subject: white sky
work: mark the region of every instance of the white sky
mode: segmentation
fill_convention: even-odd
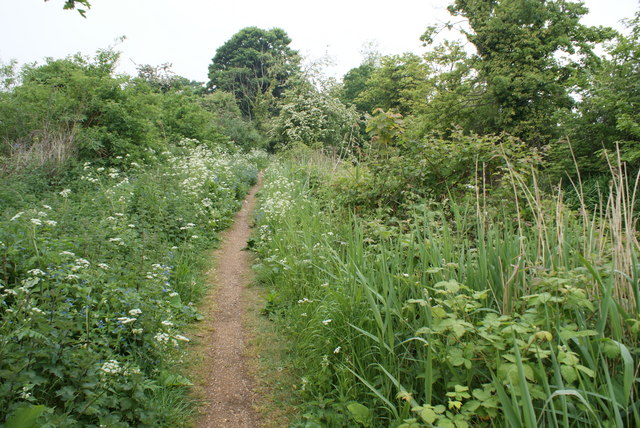
[[[175,73],[193,80],[207,81],[207,69],[217,48],[243,27],[256,26],[266,29],[276,27],[283,28],[293,40],[292,47],[313,60],[328,54],[337,65],[326,71],[338,77],[361,63],[363,44],[374,41],[382,54],[390,54],[410,51],[421,52],[419,38],[427,26],[450,19],[446,7],[451,0],[327,0],[312,2],[292,0],[90,0],[92,7],[84,20],[76,11],[62,11],[63,0],[0,0],[0,62],[16,59],[21,63],[39,61],[46,57],[60,58],[79,52],[91,55],[98,49],[113,45],[117,37],[126,36],[127,40],[115,48],[122,52],[119,71],[135,74],[135,63],[157,65],[170,62]],[[632,17],[639,8],[639,0],[585,0],[591,12],[584,22],[590,25],[607,25],[620,29],[619,20]]]

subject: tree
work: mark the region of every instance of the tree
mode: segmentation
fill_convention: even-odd
[[[571,145],[583,175],[608,173],[608,166],[602,151],[615,152],[619,146],[622,160],[630,165],[634,171],[640,168],[640,11],[629,24],[631,31],[628,36],[619,35],[616,41],[608,47],[609,57],[605,59],[590,80],[590,84],[580,94],[581,101],[576,111],[566,122],[566,133],[571,136]],[[555,165],[562,173],[573,170],[572,158],[567,145],[562,145],[554,149],[553,157]]]
[[[65,3],[63,8],[66,10],[70,9],[74,9],[76,8],[76,4],[86,7],[87,9],[91,8],[91,5],[88,0],[65,0]],[[86,17],[86,10],[84,9],[78,8],[77,11],[84,17]],[[45,2],[50,0],[44,0]]]
[[[374,69],[366,82],[365,88],[358,94],[355,101],[361,106],[369,107],[369,113],[376,108],[381,108],[385,110],[391,110],[405,115],[418,112],[426,106],[433,87],[429,79],[430,69],[421,57],[411,53],[406,53],[402,55],[396,55],[381,57],[380,66]]]
[[[297,52],[289,47],[291,40],[283,29],[275,28],[267,31],[256,27],[249,27],[241,30],[218,49],[209,67],[209,90],[221,90],[233,93],[243,114],[250,119],[268,114],[269,100],[273,98],[280,98],[287,87],[288,80],[291,76],[299,71],[299,58]]]
[[[375,65],[368,62],[366,62],[348,71],[343,78],[343,85],[339,95],[342,102],[348,105],[353,105],[359,111],[363,113],[371,113],[376,106],[372,105],[365,101],[358,99],[361,93],[363,93],[367,88],[369,80],[375,69]]]
[[[473,130],[482,133],[507,131],[526,140],[531,145],[540,146],[558,137],[557,115],[559,111],[571,108],[574,104],[572,91],[599,59],[593,52],[595,44],[611,38],[615,32],[611,29],[589,27],[581,24],[579,19],[589,11],[582,3],[564,0],[455,0],[449,8],[450,14],[467,18],[469,28],[461,31],[476,48],[476,53],[470,60],[484,91],[470,107],[491,107],[490,114],[486,115],[483,128]]]
[[[353,107],[347,107],[337,98],[328,93],[318,91],[313,85],[301,83],[294,88],[287,91],[282,101],[281,112],[273,121],[273,126],[271,130],[272,144],[278,148],[282,148],[294,143],[302,143],[311,147],[328,147],[339,148],[356,140],[359,134],[359,115]]]

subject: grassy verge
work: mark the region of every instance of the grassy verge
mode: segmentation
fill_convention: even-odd
[[[182,365],[182,347],[189,339],[181,334],[186,324],[199,317],[194,304],[204,294],[200,279],[204,250],[216,244],[217,231],[227,226],[250,185],[254,182],[264,154],[232,155],[210,150],[190,139],[170,151],[154,154],[155,163],[142,166],[122,158],[122,169],[108,168],[85,164],[55,192],[36,193],[28,198],[11,197],[3,208],[0,228],[0,418],[9,426],[30,426],[25,420],[39,426],[182,426],[190,407],[184,396],[190,382],[176,370]]]
[[[508,207],[484,197],[482,189],[470,186],[468,196],[439,203],[423,199],[405,207],[402,218],[370,214],[357,216],[336,202],[331,185],[336,174],[347,173],[326,160],[316,159],[277,164],[266,173],[255,248],[260,258],[259,278],[269,290],[267,309],[293,343],[296,372],[301,373],[297,386],[304,403],[298,426],[343,426],[448,427],[487,426],[531,427],[599,426],[624,427],[640,423],[638,403],[639,331],[637,246],[630,193],[624,179],[615,174],[609,202],[599,212],[573,211],[564,206],[561,194],[545,195],[536,186],[534,177],[525,181],[514,172],[508,177],[516,195]]]

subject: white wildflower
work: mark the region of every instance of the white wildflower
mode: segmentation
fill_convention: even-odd
[[[14,221],[20,218],[24,213],[25,212],[19,212],[13,216],[10,220],[10,221]]]
[[[110,374],[116,374],[120,372],[121,368],[117,360],[110,360],[102,364],[100,370],[105,373]]]
[[[19,394],[20,398],[25,399],[25,400],[30,398],[32,394],[29,392],[31,388],[31,386],[24,386]]]
[[[38,226],[42,225],[42,221],[39,219],[34,218],[30,220],[30,222],[37,226]]]
[[[64,198],[66,198],[70,195],[71,191],[70,189],[64,189],[58,193]]]
[[[171,326],[175,325],[170,321],[166,320],[164,321],[162,321],[161,324],[165,326]]]
[[[341,346],[339,346],[335,348],[333,352],[335,354],[336,354],[340,353],[341,349]]]
[[[123,324],[128,324],[136,321],[136,318],[122,317],[117,318],[117,320]]]
[[[188,342],[190,341],[190,339],[184,336],[180,335],[175,335],[174,337],[176,340]]]
[[[134,316],[140,315],[142,313],[141,309],[137,308],[135,308],[128,311],[129,315]]]
[[[164,333],[157,333],[154,337],[155,340],[161,343],[166,342],[168,341],[170,337],[168,334]]]
[[[326,326],[327,325],[332,322],[332,319],[326,319],[322,321],[322,324]]]

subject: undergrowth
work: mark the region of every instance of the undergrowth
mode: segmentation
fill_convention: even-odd
[[[621,169],[614,169],[610,194],[600,210],[572,210],[563,203],[562,192],[547,193],[538,188],[536,174],[521,175],[506,163],[503,183],[513,191],[510,199],[493,199],[484,192],[481,180],[471,181],[464,190],[444,200],[408,198],[400,218],[383,210],[355,213],[334,190],[333,182],[352,168],[321,156],[304,156],[274,164],[266,173],[255,239],[259,278],[269,292],[265,311],[288,333],[300,378],[296,386],[302,402],[301,419],[293,426],[438,427],[498,426],[511,427],[627,427],[640,425],[638,366],[640,359],[637,248],[631,184]],[[358,179],[350,180],[357,198]]]
[[[180,333],[186,324],[200,317],[194,306],[203,292],[200,276],[204,250],[216,244],[218,231],[226,227],[266,159],[265,153],[229,154],[207,148],[195,140],[186,139],[169,151],[148,154],[152,161],[143,165],[122,157],[120,169],[84,163],[74,179],[64,180],[55,187],[47,185],[31,194],[8,199],[2,208],[0,224],[0,419],[8,427],[72,427],[183,426],[191,409],[185,395],[190,382],[178,373],[186,337]],[[8,182],[16,178],[9,176],[3,179]]]

